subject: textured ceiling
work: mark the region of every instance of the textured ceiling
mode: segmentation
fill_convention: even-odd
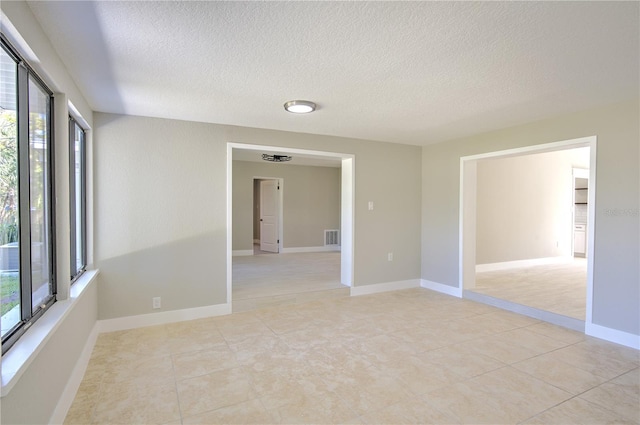
[[[93,109],[97,111],[179,119],[422,145],[506,127],[639,96],[639,2],[150,2],[32,2],[28,3]],[[292,98],[316,101],[320,110],[303,116],[286,113],[281,105]]]

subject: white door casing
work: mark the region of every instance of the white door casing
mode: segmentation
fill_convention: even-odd
[[[278,253],[279,251],[278,247],[279,245],[278,237],[279,233],[278,192],[279,189],[277,180],[262,180],[260,183],[260,249],[263,251]]]
[[[460,157],[459,240],[459,279],[458,286],[459,296],[464,296],[464,290],[472,289],[475,285],[475,267],[476,257],[475,253],[476,237],[476,193],[477,161],[486,158],[510,157],[533,153],[539,153],[584,147],[590,147],[590,164],[588,172],[588,178],[590,182],[595,182],[596,170],[596,156],[597,136],[589,136],[581,138],[511,149],[468,156]],[[587,287],[585,329],[585,334],[594,335],[594,325],[592,321],[593,295],[593,260],[595,201],[595,184],[590,189],[588,195],[588,210],[586,239],[587,275]]]

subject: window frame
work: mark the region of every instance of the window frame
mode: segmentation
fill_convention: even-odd
[[[87,261],[87,238],[86,201],[86,185],[87,181],[86,170],[86,131],[74,117],[70,115],[69,118],[69,186],[70,244],[70,257],[71,285],[86,271]],[[75,141],[76,128],[80,130],[82,135],[81,137],[79,154],[80,156],[80,175],[81,179],[80,184],[80,229],[76,228],[78,212],[76,207],[78,194],[76,190],[76,172],[75,168],[76,160]],[[79,230],[81,234],[81,257],[82,265],[78,268],[77,259],[77,233]]]
[[[2,354],[10,349],[27,330],[57,301],[56,227],[55,214],[56,209],[55,186],[55,175],[54,98],[53,93],[46,84],[7,39],[4,34],[0,33],[0,46],[16,63],[17,76],[16,81],[16,102],[18,165],[18,193],[20,288],[20,321],[2,337]],[[46,198],[47,207],[44,213],[48,221],[48,230],[47,234],[48,246],[49,275],[50,293],[48,297],[37,309],[33,309],[32,288],[32,275],[31,206],[30,145],[29,122],[29,82],[36,84],[47,97],[47,102],[46,147],[45,160],[47,164],[43,194]]]

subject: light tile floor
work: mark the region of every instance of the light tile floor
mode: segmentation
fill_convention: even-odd
[[[586,258],[574,258],[567,261],[501,270],[476,273],[476,286],[471,291],[520,304],[563,315],[584,321],[586,312],[586,296],[587,262]]]
[[[232,286],[233,311],[237,312],[253,310],[259,308],[271,307],[293,304],[326,298],[342,297],[349,296],[349,288],[340,283],[340,252],[287,253],[279,254],[264,253],[258,249],[253,249],[258,255],[233,257]]]
[[[71,424],[141,424],[294,423],[359,424],[442,423],[533,424],[640,423],[640,352],[493,307],[423,289],[413,289],[373,295],[320,300],[193,321],[100,334],[83,381],[64,423]]]

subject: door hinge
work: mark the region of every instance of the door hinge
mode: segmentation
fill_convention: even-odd
[[[278,245],[279,244],[279,240],[277,240]]]

